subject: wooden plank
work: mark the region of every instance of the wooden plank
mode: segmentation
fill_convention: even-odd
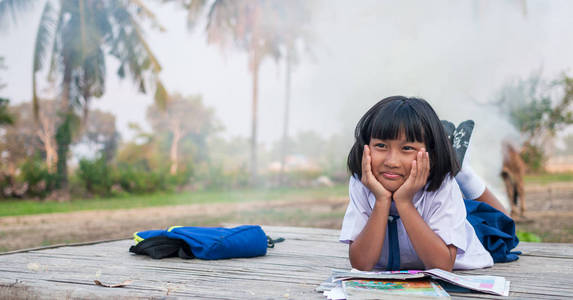
[[[189,260],[174,258],[155,260],[145,256],[132,255],[128,250],[133,241],[125,240],[73,247],[62,247],[36,250],[0,256],[0,298],[135,298],[186,297],[208,299],[246,298],[251,299],[283,298],[310,299],[324,299],[321,293],[314,292],[315,288],[329,276],[332,268],[349,269],[348,246],[338,242],[338,230],[264,226],[265,232],[274,237],[285,237],[286,241],[278,244],[263,257],[209,261],[195,259]],[[491,268],[459,272],[459,274],[480,274],[504,276],[512,282],[510,298],[523,299],[561,299],[573,296],[573,244],[551,244],[521,243],[519,249],[525,253],[517,262],[498,264]],[[109,283],[118,283],[124,280],[133,280],[132,284],[122,288],[111,289],[97,286],[93,283],[94,278]],[[490,295],[474,293],[468,294],[452,293],[452,299],[503,299]]]
[[[524,256],[549,257],[553,257],[566,258],[573,259],[573,247],[571,247],[571,244],[561,243],[531,243],[521,242],[516,249],[522,251]]]

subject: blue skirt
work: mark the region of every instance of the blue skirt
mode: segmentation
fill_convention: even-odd
[[[478,238],[485,248],[492,256],[495,263],[502,262],[509,262],[517,260],[521,251],[511,251],[518,245],[519,241],[515,232],[515,224],[513,220],[500,211],[483,202],[472,200],[464,200],[467,213],[467,219],[474,228]]]

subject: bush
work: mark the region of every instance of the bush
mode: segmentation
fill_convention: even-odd
[[[539,173],[544,171],[545,159],[545,155],[542,149],[536,146],[526,142],[523,146],[522,151],[520,155],[527,167],[530,173]]]
[[[166,171],[152,171],[144,167],[136,165],[121,164],[117,166],[114,175],[114,182],[120,185],[123,190],[129,193],[135,193],[137,194],[168,190],[172,188]]]
[[[186,163],[181,163],[179,167],[178,172],[174,175],[168,174],[166,175],[167,185],[171,187],[182,187],[188,184],[190,180],[193,176],[195,171],[193,163],[188,162]],[[163,171],[167,173],[167,168]]]
[[[247,187],[249,183],[249,174],[247,169],[245,166],[241,165],[235,168],[225,168],[223,164],[211,164],[203,163],[196,166],[198,171],[191,177],[191,186],[195,189],[204,189],[219,190]]]
[[[84,159],[80,160],[76,175],[79,185],[86,191],[93,195],[106,196],[114,195],[124,193],[130,193],[139,194],[173,190],[176,187],[181,186],[187,183],[192,173],[191,168],[185,168],[176,175],[170,175],[165,167],[155,171],[150,169],[145,162],[133,163],[120,163],[115,166],[109,165],[103,157],[93,160]]]
[[[20,167],[21,172],[17,181],[28,184],[28,188],[26,194],[33,197],[39,197],[44,198],[52,191],[55,189],[57,179],[57,175],[50,173],[44,161],[38,157],[34,157],[24,162]]]
[[[76,174],[83,188],[90,193],[103,196],[109,196],[111,193],[111,188],[113,184],[111,170],[105,159],[103,157],[93,160],[81,159]]]
[[[541,242],[541,238],[537,235],[533,233],[524,231],[519,231],[519,229],[516,233],[517,236],[521,242]]]

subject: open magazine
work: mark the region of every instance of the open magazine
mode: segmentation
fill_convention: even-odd
[[[426,299],[443,300],[450,299],[449,294],[438,284],[428,277],[424,279],[411,280],[361,279],[350,279],[342,281],[342,289],[347,300],[362,299]]]
[[[433,269],[422,271],[417,270],[397,271],[376,271],[366,272],[353,269],[350,271],[332,270],[331,276],[327,281],[317,288],[317,291],[330,291],[334,289],[333,293],[338,293],[342,291],[342,281],[350,279],[369,279],[392,280],[407,280],[418,279],[426,277],[430,277],[434,279],[442,280],[453,285],[480,292],[503,296],[508,296],[510,283],[504,277],[485,275],[459,275],[439,269]],[[343,299],[339,293],[334,299]]]

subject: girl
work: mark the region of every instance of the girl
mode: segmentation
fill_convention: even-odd
[[[349,154],[348,167],[352,175],[349,185],[350,202],[345,215],[340,236],[341,241],[349,244],[349,256],[352,267],[361,270],[369,270],[375,267],[391,270],[405,269],[438,268],[450,271],[454,269],[469,269],[493,266],[493,259],[477,237],[473,227],[466,219],[466,211],[460,190],[454,178],[460,168],[452,148],[437,115],[428,103],[422,99],[394,96],[383,99],[371,108],[359,121],[355,131],[356,140]]]

